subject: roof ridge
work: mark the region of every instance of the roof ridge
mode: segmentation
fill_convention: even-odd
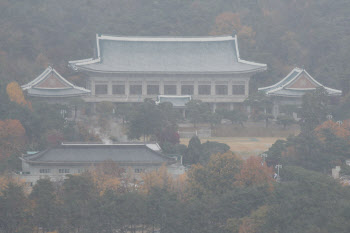
[[[122,35],[102,34],[96,34],[96,38],[98,39],[115,40],[146,41],[152,41],[152,39],[155,41],[163,41],[161,40],[168,41],[181,41],[182,39],[186,41],[197,41],[206,40],[210,41],[231,40],[235,40],[236,36],[229,35],[213,36],[128,36]]]

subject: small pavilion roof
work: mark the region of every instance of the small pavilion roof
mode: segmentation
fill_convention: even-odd
[[[46,150],[35,154],[22,156],[24,157],[20,158],[28,163],[35,164],[91,164],[100,163],[106,161],[112,161],[122,165],[141,164],[146,164],[161,165],[165,163],[171,164],[175,161],[163,155],[153,148],[146,144],[132,144],[126,143],[128,144],[63,144],[57,147]]]
[[[21,86],[23,91],[27,91],[29,96],[48,97],[67,97],[80,96],[85,95],[90,93],[90,90],[80,87],[76,86],[68,81],[59,74],[56,70],[49,66],[45,71],[36,78],[27,84]]]
[[[170,102],[173,106],[174,107],[180,108],[184,108],[189,101],[191,101],[191,96],[189,95],[178,96],[162,95],[158,95],[156,103],[158,104],[166,102]]]
[[[329,96],[340,96],[343,91],[330,88],[323,85],[314,79],[306,70],[296,67],[284,78],[276,84],[266,87],[259,88],[258,90],[264,92],[268,95],[273,96],[298,97],[301,97],[307,92],[315,90],[316,88],[323,87],[327,92]]]
[[[266,64],[255,63],[243,60],[240,58],[236,36],[208,37],[194,37],[190,38],[184,37],[123,37],[104,35],[96,35],[97,49],[97,57],[88,59],[74,61],[70,61],[69,64],[74,70],[80,70],[103,73],[123,73],[127,72],[158,73],[222,73],[239,73],[256,72],[266,70]]]

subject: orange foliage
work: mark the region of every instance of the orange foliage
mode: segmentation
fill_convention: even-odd
[[[22,148],[24,144],[24,142],[25,130],[19,120],[6,120],[4,121],[0,121],[0,158],[3,157],[7,157],[11,155],[11,153],[18,153]]]
[[[20,105],[29,107],[31,110],[31,105],[29,101],[28,103],[25,99],[23,92],[21,88],[17,82],[12,82],[8,84],[6,88],[6,91],[9,97],[10,101],[15,102]]]
[[[25,182],[24,181],[20,179],[14,178],[11,176],[0,176],[0,196],[2,191],[2,190],[6,189],[10,183],[16,184],[20,186],[24,186]]]
[[[340,125],[335,122],[331,120],[327,120],[329,121],[326,121],[317,127],[316,127],[315,131],[317,136],[322,140],[324,139],[324,136],[322,134],[322,130],[327,129],[331,131],[334,135],[340,138],[342,138],[346,140],[350,140],[350,133],[348,121],[346,121],[341,125]]]
[[[115,162],[111,161],[106,161],[96,166],[93,168],[95,169],[91,169],[91,174],[96,186],[100,193],[100,195],[103,195],[106,190],[112,190],[117,192],[120,189],[122,173],[124,172],[124,169],[120,168]]]
[[[274,172],[272,167],[268,167],[262,160],[260,157],[256,156],[250,156],[243,164],[240,173],[236,175],[236,184],[241,185],[249,186],[250,185],[268,185],[272,190],[274,180],[273,177]]]
[[[229,35],[233,33],[234,29],[236,32],[240,31],[241,27],[242,27],[239,14],[234,13],[230,12],[224,12],[216,17],[215,22],[215,28],[212,32],[212,34],[218,35],[229,34]]]
[[[256,33],[255,33],[251,27],[247,26],[241,24],[240,16],[238,13],[228,12],[224,12],[217,16],[215,20],[215,26],[211,33],[213,35],[231,35],[234,31],[236,32],[238,36],[242,37],[249,38],[251,43],[255,43],[254,38]]]
[[[247,218],[248,219],[244,219],[243,218],[242,223],[239,228],[239,233],[254,233],[256,232],[254,224],[252,220]]]
[[[147,193],[149,193],[153,187],[158,187],[165,188],[168,190],[173,190],[175,185],[174,182],[173,177],[169,174],[165,165],[164,164],[157,170],[155,170],[150,172],[146,172],[141,174],[141,177],[144,183],[143,182],[142,189]]]

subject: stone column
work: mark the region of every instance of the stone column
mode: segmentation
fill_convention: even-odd
[[[160,80],[159,85],[159,93],[160,95],[164,95],[164,80]]]
[[[130,95],[130,87],[129,80],[126,80],[125,83],[125,95],[128,96]]]
[[[234,109],[234,103],[230,103],[230,111],[233,111]]]
[[[214,95],[216,95],[215,90],[215,81],[211,81],[211,93],[212,97]]]
[[[252,107],[248,106],[246,108],[248,115],[248,119],[250,119],[251,115],[251,108]]]
[[[107,89],[107,93],[108,95],[112,95],[112,81],[110,80],[109,79]]]
[[[275,119],[276,119],[279,114],[279,104],[275,101],[274,100],[273,109],[273,115]]]
[[[249,92],[249,78],[246,82],[245,80],[245,96],[247,96],[248,98]]]
[[[213,103],[212,108],[212,112],[215,113],[216,111],[216,103]]]
[[[91,95],[94,96],[95,96],[95,83],[93,79],[92,78],[90,82],[91,88]]]
[[[175,95],[181,95],[181,81],[177,81],[176,86],[177,87],[176,90],[177,88],[176,92],[177,94]]]
[[[194,83],[194,91],[193,95],[196,96],[198,95],[198,80],[195,80]]]
[[[231,96],[232,96],[232,80],[229,80],[228,83],[228,95]]]
[[[142,96],[148,95],[147,94],[147,84],[146,80],[143,80],[142,83]]]

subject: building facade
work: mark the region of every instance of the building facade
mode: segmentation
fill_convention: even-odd
[[[54,181],[59,181],[64,180],[67,174],[80,174],[86,171],[93,169],[96,165],[107,162],[113,162],[125,170],[131,168],[137,178],[140,173],[147,172],[160,168],[164,164],[168,167],[168,171],[175,176],[184,173],[184,167],[176,159],[165,156],[160,153],[160,147],[156,144],[114,144],[110,145],[102,144],[61,144],[63,145],[40,152],[23,155],[21,158],[22,162],[22,170],[20,177],[28,183],[32,185],[36,183],[38,179],[49,178]]]
[[[85,76],[87,81],[87,89],[91,90],[91,95],[84,97],[85,101],[93,103],[104,101],[109,101],[117,103],[128,102],[142,102],[146,97],[156,100],[158,95],[165,96],[187,96],[210,103],[215,108],[218,103],[234,108],[235,104],[242,103],[249,94],[249,80],[253,74],[266,70],[266,65],[247,61],[240,58],[236,36],[187,38],[141,37],[120,37],[105,35],[96,35],[96,56],[93,58],[68,62],[71,67]]]
[[[330,88],[323,85],[314,79],[306,70],[299,68],[294,68],[287,76],[277,83],[273,85],[266,87],[259,88],[258,90],[265,93],[267,96],[271,96],[273,101],[273,106],[272,113],[275,118],[281,114],[280,110],[281,106],[290,105],[298,107],[301,107],[302,102],[302,98],[306,93],[311,92],[319,88],[324,88],[329,96],[341,96],[342,92],[343,91]],[[297,118],[297,116],[294,117]]]

